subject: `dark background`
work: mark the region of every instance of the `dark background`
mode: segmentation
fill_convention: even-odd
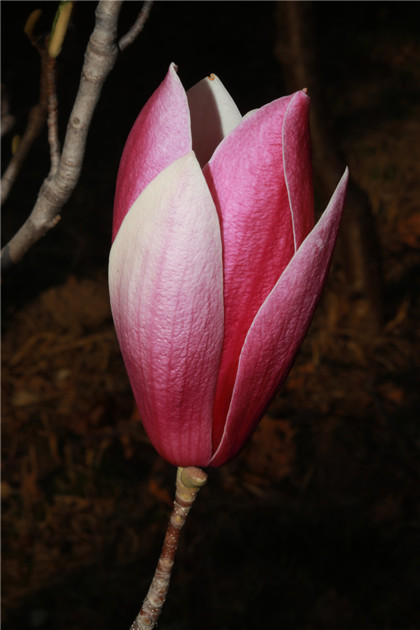
[[[339,297],[346,280],[341,259],[335,261],[323,299],[300,356],[284,388],[243,453],[232,464],[210,472],[208,484],[199,497],[183,534],[169,596],[159,626],[167,629],[247,628],[397,630],[419,628],[418,589],[420,585],[419,486],[418,322],[420,121],[420,77],[419,4],[414,2],[314,2],[313,24],[320,75],[338,145],[355,180],[369,195],[380,245],[385,319],[382,329],[373,333],[351,317],[352,303]],[[155,454],[141,428],[115,338],[109,310],[106,275],[116,174],[125,139],[138,113],[174,60],[186,89],[213,71],[220,77],[243,113],[285,94],[282,68],[275,54],[278,35],[277,2],[160,2],[155,2],[143,33],[120,57],[106,83],[91,126],[82,175],[57,227],[37,243],[3,284],[3,456],[2,495],[3,529],[3,620],[5,628],[76,629],[128,628],[137,612],[153,573],[170,510],[175,471]],[[22,32],[28,14],[40,6],[44,11],[40,29],[48,33],[55,9],[55,2],[2,2],[2,82],[8,88],[16,124],[3,141],[3,170],[8,161],[12,136],[24,130],[28,111],[38,97],[39,57]],[[77,2],[58,66],[59,121],[61,139],[76,92],[86,45],[93,27],[95,2]],[[5,243],[28,215],[49,168],[46,132],[35,143],[4,209],[2,239]],[[130,29],[141,3],[125,2],[121,13],[120,36]]]

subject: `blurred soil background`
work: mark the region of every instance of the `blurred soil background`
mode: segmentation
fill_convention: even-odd
[[[341,296],[346,281],[342,259],[336,257],[322,302],[293,371],[248,446],[234,462],[210,473],[183,533],[171,589],[158,627],[170,630],[242,630],[266,627],[299,630],[413,630],[420,627],[419,385],[420,153],[420,4],[407,2],[315,2],[313,26],[324,91],[338,133],[336,140],[353,176],[369,197],[379,240],[384,291],[384,326],[376,333],[351,317],[354,304]],[[211,72],[218,74],[244,113],[284,94],[282,68],[277,59],[277,2],[156,2],[143,32],[118,61],[107,82],[93,119],[80,183],[62,213],[61,223],[36,245],[3,284],[2,509],[2,575],[4,629],[127,630],[138,611],[155,567],[172,503],[175,470],[156,455],[142,428],[116,341],[108,303],[107,271],[114,186],[122,147],[137,113],[175,60],[187,88]],[[55,2],[2,2],[2,81],[7,87],[16,124],[3,143],[3,169],[9,160],[12,135],[23,132],[29,109],[38,99],[39,58],[22,32],[27,16],[37,7],[44,9],[42,27],[48,33]],[[59,63],[58,91],[61,138],[76,93],[86,43],[93,27],[95,2],[78,2]],[[7,241],[29,213],[49,166],[46,132],[35,144],[3,211],[3,244]],[[127,1],[121,13],[120,33],[127,32],[141,4]]]

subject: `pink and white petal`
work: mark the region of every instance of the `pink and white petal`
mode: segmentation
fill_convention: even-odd
[[[213,74],[199,82],[187,91],[187,95],[191,118],[192,142],[193,149],[201,166],[206,165],[219,143],[243,120],[240,112],[234,101],[218,77]]]
[[[224,425],[218,421],[227,414],[239,357],[247,332],[259,309],[294,254],[295,248],[292,218],[284,170],[284,128],[290,109],[297,108],[303,117],[307,115],[306,107],[302,112],[301,98],[291,95],[277,100],[262,107],[245,120],[224,139],[203,171],[220,215],[223,245],[224,269],[225,329],[224,346],[215,406],[216,423],[213,435],[214,443],[219,444]],[[306,174],[302,173],[302,181],[306,182]],[[302,168],[308,167],[304,159]]]
[[[195,155],[191,152],[173,163],[149,184],[126,215],[111,249],[109,271],[111,304],[117,335],[133,390],[145,428],[154,446],[163,457],[177,466],[207,466],[211,455],[212,410],[223,336],[223,304],[221,236],[216,210]]]
[[[309,108],[310,100],[304,91],[295,93],[285,115],[283,130],[284,169],[291,211],[295,246],[295,252],[314,225],[313,192],[311,154],[309,123]]]
[[[177,74],[175,65],[171,64],[165,78],[144,106],[134,124],[128,137],[121,160],[117,180],[114,207],[113,227],[112,238],[114,239],[123,219],[134,202],[145,188],[157,175],[174,161],[190,152],[192,147],[189,111],[186,94]]]
[[[211,466],[220,466],[234,457],[241,449],[259,421],[268,405],[288,374],[308,328],[325,282],[336,240],[343,208],[348,178],[347,168],[324,214],[298,250],[258,313],[249,331],[241,354],[230,407],[221,441],[211,461]]]

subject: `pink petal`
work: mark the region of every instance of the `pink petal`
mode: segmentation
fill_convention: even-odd
[[[190,109],[193,149],[201,166],[205,165],[222,139],[230,133],[242,120],[240,112],[232,98],[218,77],[213,75],[202,80],[186,92]]]
[[[207,466],[211,455],[212,409],[223,336],[222,262],[220,229],[215,207],[195,155],[191,152],[172,164],[152,181],[133,205],[122,223],[111,250],[109,272],[111,303],[116,331],[134,394],[147,432],[154,446],[163,457],[177,466]]]
[[[283,132],[284,162],[284,168],[292,217],[294,240],[294,249],[297,250],[314,225],[313,190],[310,139],[308,123],[309,119],[309,106],[310,100],[302,90],[294,95],[294,106],[287,109],[285,116]]]
[[[325,212],[315,227],[302,244],[258,313],[248,333],[240,358],[234,389],[223,436],[219,446],[211,461],[211,466],[219,466],[231,459],[239,452],[260,419],[270,401],[286,377],[305,336],[324,285],[329,267],[340,223],[344,202],[348,178],[347,168]]]
[[[189,110],[185,91],[178,77],[175,67],[172,63],[165,78],[141,111],[128,137],[119,167],[114,205],[113,235],[114,239],[123,219],[134,202],[149,183],[165,168],[177,159],[191,151],[191,136]]]
[[[310,177],[306,171],[311,169],[308,157],[308,98],[305,93],[300,92],[270,103],[253,113],[222,141],[204,171],[219,213],[222,231],[224,266],[225,336],[215,406],[215,420],[213,436],[213,446],[219,445],[234,384],[239,357],[247,332],[259,309],[295,252],[295,223],[299,236],[309,225],[307,218],[312,211],[311,191],[297,192],[295,182],[300,173],[302,186],[309,185]],[[300,202],[308,203],[308,208],[297,207]],[[296,215],[300,212],[307,217],[302,221]],[[289,182],[288,167],[292,171]],[[293,213],[290,204],[290,197],[293,203]],[[296,131],[288,126],[297,126]]]

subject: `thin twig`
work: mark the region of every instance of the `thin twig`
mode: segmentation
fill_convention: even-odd
[[[117,42],[117,23],[123,0],[100,0],[97,6],[95,26],[86,49],[85,58],[79,89],[68,124],[62,152],[56,172],[47,176],[42,185],[35,205],[29,217],[3,249],[1,253],[2,273],[8,273],[13,267],[38,240],[57,224],[60,218],[59,213],[73,191],[79,179],[89,126],[105,80],[115,64],[118,53]]]
[[[144,0],[142,8],[135,22],[128,32],[121,38],[118,44],[118,47],[121,52],[125,50],[136,38],[143,29],[144,25],[148,18],[151,8],[153,4],[153,0]]]
[[[176,495],[173,510],[164,541],[161,553],[153,579],[141,610],[129,630],[152,630],[156,624],[166,598],[179,537],[182,528],[199,490],[207,482],[207,474],[201,469],[194,467],[178,468],[176,484]]]
[[[33,210],[26,221],[3,249],[1,255],[2,271],[7,272],[21,259],[31,246],[59,221],[59,212],[70,196],[79,179],[88,131],[92,116],[100,95],[101,89],[105,80],[115,63],[118,52],[116,44],[117,22],[123,0],[100,0],[97,7],[95,26],[86,50],[80,85],[69,121],[62,153],[57,170],[52,177],[50,173],[43,183]]]
[[[56,59],[49,57],[47,67],[48,95],[48,138],[50,149],[50,157],[51,165],[49,177],[54,176],[58,169],[60,160],[60,146],[58,136],[58,107],[56,91],[55,77]]]
[[[36,46],[40,54],[41,60],[40,87],[40,93],[38,102],[30,111],[25,131],[12,158],[1,179],[1,196],[0,200],[1,206],[5,202],[14,184],[29,151],[34,141],[40,133],[45,123],[47,115],[48,95],[47,76],[48,56],[46,50]]]
[[[15,122],[15,117],[11,114],[10,109],[10,102],[9,98],[10,96],[6,86],[1,83],[1,137],[5,136],[12,128]]]

